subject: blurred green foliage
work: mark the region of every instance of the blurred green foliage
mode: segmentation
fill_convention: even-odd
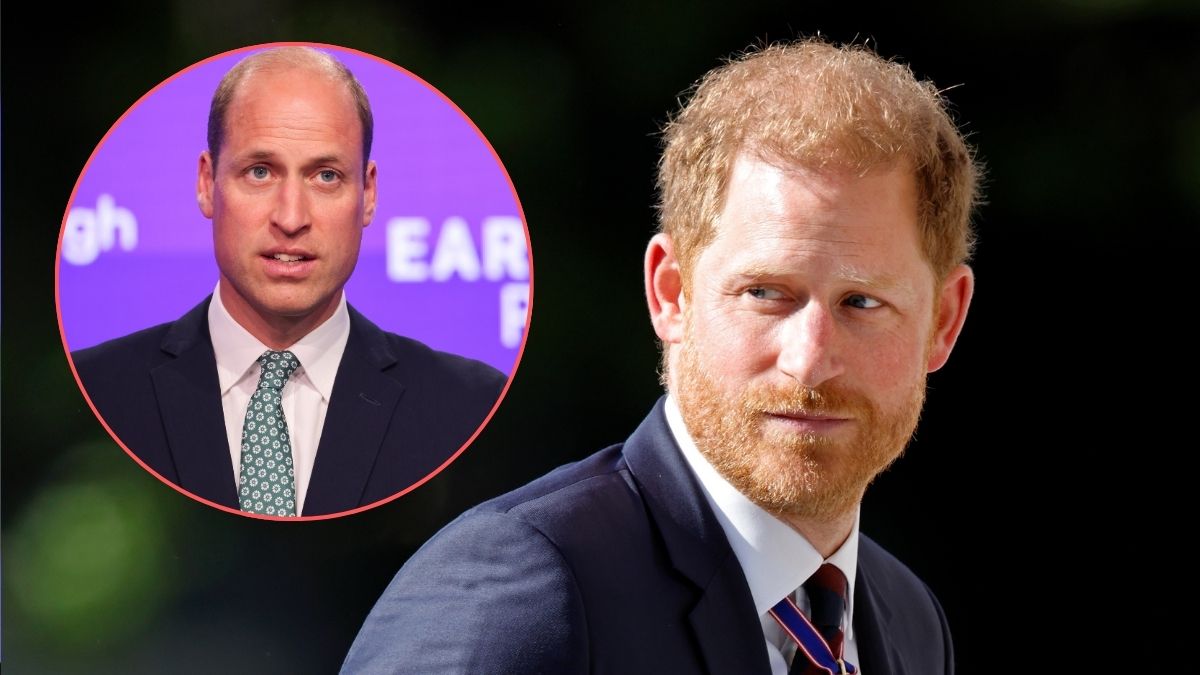
[[[136,638],[169,594],[169,578],[164,547],[165,513],[153,508],[152,485],[107,477],[100,462],[75,459],[71,464],[96,470],[93,475],[76,474],[53,483],[37,493],[17,517],[7,537],[5,581],[12,602],[6,604],[9,631],[42,640],[45,650],[69,654],[103,644]],[[77,447],[70,452],[101,457],[111,453],[110,443]]]

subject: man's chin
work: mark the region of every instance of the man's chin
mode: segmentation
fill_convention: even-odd
[[[794,459],[761,462],[756,466],[735,467],[726,461],[711,462],[736,489],[757,505],[776,516],[826,522],[838,519],[856,508],[874,474],[865,476],[844,466],[838,466],[838,452],[826,449]]]
[[[288,294],[265,295],[256,305],[260,315],[281,322],[296,323],[305,321],[323,313],[331,313],[340,298],[338,293],[328,297],[316,297],[316,294]]]

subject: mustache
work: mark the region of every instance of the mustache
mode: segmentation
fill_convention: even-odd
[[[789,385],[757,385],[746,391],[741,399],[747,411],[781,415],[817,415],[837,417],[862,417],[871,415],[876,409],[868,396],[840,384],[825,383],[814,388],[799,384]]]

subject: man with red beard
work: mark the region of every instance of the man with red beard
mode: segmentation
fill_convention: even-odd
[[[977,165],[933,86],[866,50],[812,40],[760,50],[709,73],[667,129],[660,171],[661,231],[651,239],[645,258],[645,286],[652,322],[663,345],[663,380],[668,393],[629,440],[468,512],[442,531],[404,566],[368,618],[345,663],[344,672],[487,673],[794,673],[941,674],[955,669],[949,630],[935,597],[913,573],[858,531],[859,506],[868,483],[900,454],[917,425],[927,374],[945,364],[963,325],[972,294],[970,211],[976,200]]]

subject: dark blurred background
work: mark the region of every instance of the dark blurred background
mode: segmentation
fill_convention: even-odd
[[[836,41],[869,41],[882,55],[898,57],[944,89],[989,170],[977,258],[978,289],[968,324],[949,366],[935,375],[917,442],[867,495],[862,527],[924,577],[947,608],[962,672],[997,670],[996,642],[1014,633],[1002,624],[1024,609],[1030,561],[1045,560],[1067,587],[1079,584],[1065,553],[1105,525],[1098,509],[1066,497],[1088,491],[1088,477],[1060,469],[1102,457],[1106,410],[1089,403],[1129,366],[1116,337],[1121,325],[1146,318],[1131,297],[1170,291],[1144,272],[1143,245],[1191,246],[1200,213],[1200,15],[1196,3],[1167,0],[1059,0],[977,4],[926,0],[919,9],[851,3],[610,1],[540,13],[432,2],[421,8],[323,2],[202,3],[173,1],[149,11],[140,3],[28,3],[4,8],[1,107],[3,164],[3,662],[9,673],[330,673],[336,671],[361,622],[395,571],[420,544],[463,509],[628,436],[657,398],[656,347],[642,298],[641,255],[655,224],[653,180],[660,126],[693,80],[747,45],[820,32]],[[58,337],[53,293],[55,244],[71,188],[94,146],[127,107],[155,84],[202,58],[248,44],[301,38],[368,51],[414,71],[456,101],[490,139],[516,184],[531,233],[535,267],[533,317],[525,354],[507,398],[489,427],[454,465],[414,493],[370,512],[336,521],[280,524],[235,517],[189,501],[138,468],[102,430],[76,389]],[[1060,595],[1053,611],[1071,612],[1071,601]],[[156,166],[129,166],[130,181]]]

